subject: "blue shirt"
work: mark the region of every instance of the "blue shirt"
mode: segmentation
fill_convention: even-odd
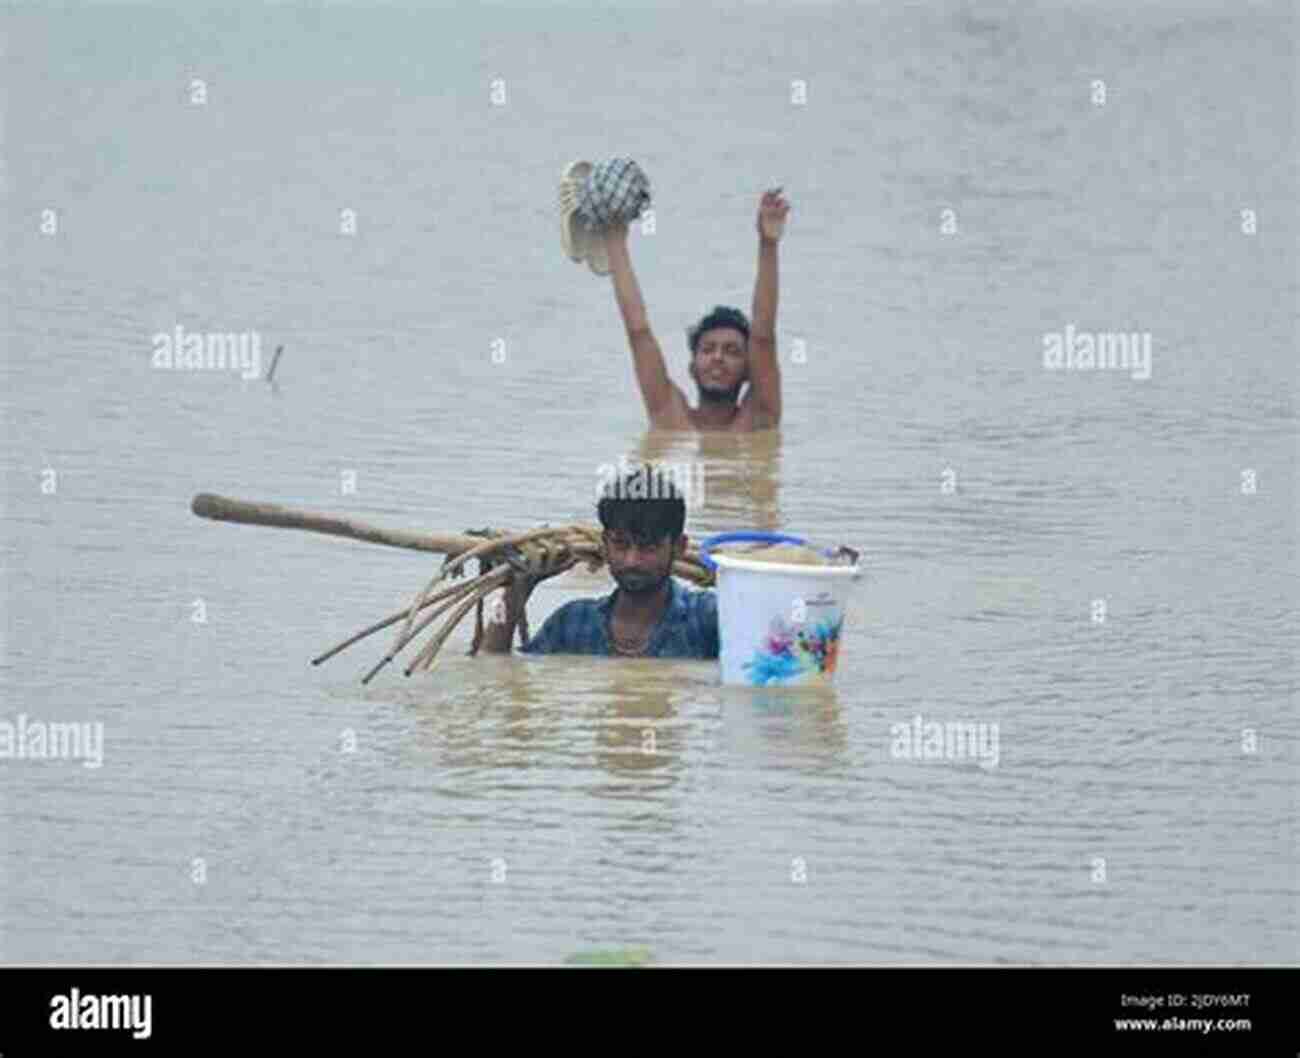
[[[719,655],[717,603],[714,591],[688,589],[670,577],[670,598],[667,608],[652,632],[643,656],[654,657],[710,659]],[[609,622],[617,590],[602,598],[575,600],[564,605],[547,619],[539,632],[520,649],[529,654],[553,653],[611,655],[615,654],[610,641]]]

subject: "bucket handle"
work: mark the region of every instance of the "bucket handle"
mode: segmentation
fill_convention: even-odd
[[[710,553],[710,549],[726,543],[746,542],[769,543],[785,543],[806,546],[807,542],[805,539],[789,535],[760,531],[733,531],[712,536],[699,543],[699,555],[701,563],[711,571],[716,571],[717,565]]]

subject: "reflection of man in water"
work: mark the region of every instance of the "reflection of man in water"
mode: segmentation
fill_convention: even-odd
[[[604,598],[575,600],[559,608],[521,649],[526,653],[558,653],[685,658],[717,658],[719,650],[716,597],[712,591],[692,590],[672,579],[672,562],[686,553],[687,537],[683,532],[686,513],[685,502],[665,473],[642,466],[605,486],[597,508],[609,570],[618,586]],[[504,621],[488,624],[481,647],[488,652],[508,653],[516,625],[524,615],[526,603],[537,583],[569,566],[528,576],[517,574],[505,594]]]
[[[777,188],[763,194],[758,211],[758,273],[754,293],[751,324],[739,310],[718,306],[689,332],[691,356],[689,372],[698,389],[699,407],[691,408],[681,389],[669,377],[661,349],[651,330],[627,249],[627,225],[617,226],[604,234],[616,296],[633,354],[636,376],[652,426],[665,429],[742,432],[778,426],[781,416],[781,396],[775,330],[778,295],[778,246],[790,207]],[[742,399],[739,394],[747,382],[749,386]]]

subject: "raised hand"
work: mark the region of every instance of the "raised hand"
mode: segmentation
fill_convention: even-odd
[[[786,219],[791,207],[781,194],[783,188],[779,187],[764,192],[760,202],[757,221],[757,227],[761,240],[773,242],[779,241],[784,232]]]

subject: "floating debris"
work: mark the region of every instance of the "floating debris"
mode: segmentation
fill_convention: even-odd
[[[653,963],[653,954],[650,949],[642,947],[630,947],[619,949],[598,949],[579,952],[569,956],[563,961],[567,965],[617,967],[630,967],[645,966]]]

